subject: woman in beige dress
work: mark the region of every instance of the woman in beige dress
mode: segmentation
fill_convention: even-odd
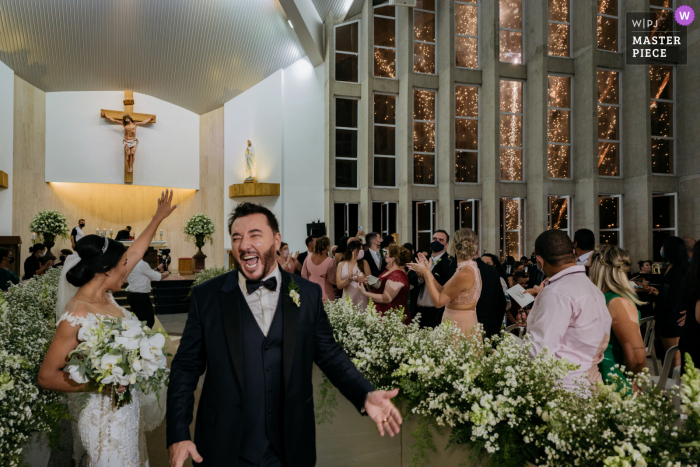
[[[442,287],[434,278],[431,272],[430,264],[423,254],[419,253],[418,263],[410,263],[408,267],[423,277],[428,291],[435,307],[446,307],[443,315],[442,322],[450,321],[456,324],[466,336],[476,332],[478,323],[476,313],[476,304],[479,299],[482,287],[480,274],[476,263],[472,258],[476,257],[478,246],[478,236],[473,230],[464,228],[454,233],[452,247],[458,262],[456,274]]]
[[[360,292],[360,288],[367,278],[371,274],[369,266],[364,259],[364,252],[362,245],[359,241],[352,241],[347,244],[344,256],[344,260],[338,264],[336,272],[336,284],[337,288],[343,290],[342,298],[349,296],[352,302],[364,311],[368,305],[369,299]]]

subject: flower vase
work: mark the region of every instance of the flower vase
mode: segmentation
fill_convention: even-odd
[[[55,260],[56,258],[51,251],[51,248],[55,246],[55,236],[47,233],[42,233],[43,243],[46,247],[47,251],[45,255],[42,259],[42,264],[50,260]]]
[[[195,268],[194,272],[198,273],[205,269],[205,260],[206,256],[201,249],[204,245],[205,241],[205,235],[195,235],[195,244],[198,249],[197,253],[193,257],[195,261]]]

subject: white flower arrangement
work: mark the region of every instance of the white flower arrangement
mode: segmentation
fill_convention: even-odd
[[[55,237],[59,236],[64,238],[68,238],[69,227],[67,218],[60,212],[52,210],[44,210],[35,215],[29,226],[30,231],[39,234],[43,240],[46,234]]]
[[[19,286],[13,286],[6,292],[0,292],[0,397],[0,466],[24,466],[22,447],[30,442],[33,432],[46,433],[52,445],[60,439],[59,421],[70,418],[60,393],[41,389],[37,383],[37,374],[55,332],[55,307],[60,269],[49,269],[45,275],[39,276]]]
[[[184,227],[183,231],[186,235],[186,239],[189,240],[193,237],[203,236],[203,243],[207,241],[213,244],[213,235],[216,231],[215,225],[212,219],[203,213],[198,213],[188,219]]]
[[[126,390],[115,397],[117,408],[131,402],[133,396],[132,391],[139,390],[146,394],[159,394],[161,389],[167,385],[170,370],[166,368],[166,355],[165,348],[167,333],[153,331],[135,317],[128,319],[100,317],[93,315],[89,315],[83,323],[78,333],[79,346],[69,354],[69,361],[64,370],[78,384],[95,383],[101,393],[106,386],[115,394],[118,386],[127,386]]]
[[[300,299],[299,288],[298,286],[292,278],[291,280],[288,289],[288,294],[289,296],[297,307],[300,307],[301,303]]]

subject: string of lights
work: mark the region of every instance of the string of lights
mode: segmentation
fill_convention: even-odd
[[[597,33],[597,49],[614,52],[618,52],[618,39],[619,35],[618,24],[618,4],[619,0],[598,0]]]
[[[413,125],[414,155],[414,183],[419,184],[427,184],[432,185],[435,181],[434,175],[435,171],[435,107],[436,91],[414,89],[414,121]]]
[[[500,85],[501,96],[500,137],[500,146],[501,180],[514,181],[521,181],[523,177],[522,164],[523,140],[522,136],[523,130],[523,83],[518,81],[501,80]]]
[[[570,178],[571,120],[571,77],[549,75],[548,80],[548,175],[551,178]]]
[[[455,43],[456,65],[458,67],[471,68],[478,69],[478,6],[475,1],[466,0],[463,2],[455,2]]]
[[[673,81],[674,67],[670,66],[652,65],[649,67],[650,79],[650,96],[652,161],[652,172],[668,174],[674,172],[673,161],[673,112],[674,96]]]
[[[455,162],[455,181],[462,183],[476,183],[478,179],[478,126],[479,122],[478,95],[479,88],[475,86],[455,86],[455,147],[456,151]]]
[[[548,53],[553,56],[570,57],[570,21],[569,0],[549,0],[549,5],[548,9],[549,19],[548,24],[549,28],[548,33]]]
[[[598,90],[598,161],[599,175],[606,176],[619,176],[619,149],[620,145],[619,130],[619,76],[617,71],[597,70]]]
[[[428,11],[414,9],[414,72],[419,73],[435,74],[436,23],[435,4],[428,5],[427,2],[423,2],[422,8],[432,8]]]

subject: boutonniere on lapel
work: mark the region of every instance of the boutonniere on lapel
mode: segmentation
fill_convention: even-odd
[[[434,261],[434,265],[436,266],[442,261],[442,257],[438,258],[438,259]]]
[[[288,294],[297,307],[300,307],[300,300],[299,287],[292,278],[288,287]]]

